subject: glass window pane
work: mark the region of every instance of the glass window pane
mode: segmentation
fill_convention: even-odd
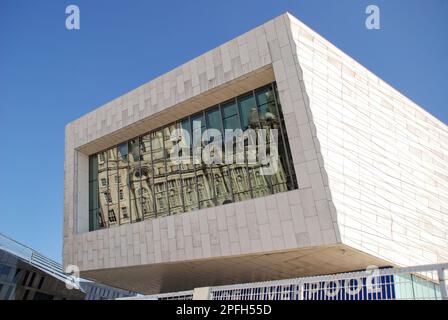
[[[155,177],[155,186],[154,184],[155,192],[155,198],[157,213],[157,217],[161,217],[169,215],[168,214],[168,206],[166,188],[166,182],[165,177]]]
[[[256,96],[259,113],[260,121],[263,127],[278,128],[279,118],[274,96],[272,90],[270,86],[256,92]]]
[[[239,120],[237,115],[234,116],[229,118],[227,118],[223,120],[224,124],[224,128],[227,129],[234,129],[232,130],[239,129],[240,127],[240,125]]]
[[[193,170],[185,170],[183,171],[182,172],[182,181],[183,187],[184,201],[185,211],[190,211],[198,209],[198,196],[196,188],[197,187],[195,174]]]
[[[209,182],[213,187],[212,194],[215,200],[214,202],[219,205],[226,203],[232,202],[232,197],[230,176],[229,171],[227,165],[213,164],[208,168],[209,178]],[[217,107],[211,109],[206,112],[207,125],[207,129],[211,128],[219,130],[221,133],[221,137],[214,137],[214,141],[215,143],[223,140],[222,134],[223,134],[221,110]],[[222,153],[221,158],[224,162],[224,150],[223,145],[219,146],[220,150],[216,151]],[[236,106],[233,102],[233,109],[234,114],[233,117],[237,120],[236,110]],[[227,110],[226,114],[230,115],[231,111]],[[220,139],[217,141],[215,139]]]
[[[288,190],[288,176],[287,172],[288,165],[286,160],[285,147],[282,139],[280,133],[279,134],[277,151],[278,153],[278,157],[277,170],[275,174],[271,176],[272,186],[274,194],[275,193],[286,191]],[[267,149],[272,149],[274,148],[269,148],[269,144]]]
[[[105,200],[109,202],[108,205],[108,211],[109,215],[108,218],[108,222],[109,226],[113,225],[118,224],[119,203],[118,184],[118,163],[117,148],[112,148],[107,151],[108,155],[107,167],[108,177],[108,188],[105,195]]]
[[[99,191],[98,186],[98,155],[93,155],[89,157],[89,230],[91,231],[99,229],[98,210],[99,205],[98,198]]]
[[[89,181],[97,180],[98,178],[98,162],[97,155],[93,155],[89,157]]]
[[[183,206],[181,182],[181,178],[179,174],[177,174],[175,178],[173,175],[168,176],[167,184],[168,188],[168,197],[170,210],[170,214],[176,214],[182,212],[183,212]]]
[[[245,200],[250,199],[249,176],[246,169],[245,165],[240,165],[234,164],[230,166],[233,192],[235,201],[241,201]]]
[[[262,175],[261,173],[260,166],[258,165],[248,165],[249,174],[252,188],[253,197],[256,198],[264,196],[266,196],[272,193],[272,185],[271,176]]]
[[[211,169],[204,166],[197,165],[196,168],[197,183],[200,208],[205,208],[214,206],[213,196],[213,192],[212,188],[213,186]]]
[[[201,152],[203,144],[202,143],[202,135],[205,130],[205,122],[203,114],[201,114],[195,116],[191,118],[192,133],[192,137],[193,147],[197,152]]]
[[[163,144],[163,130],[158,130],[158,131],[151,133],[151,141],[153,162],[154,178],[154,188],[155,198],[157,217],[169,215],[168,206],[166,187],[166,181],[165,152]]]
[[[98,181],[96,180],[89,182],[89,210],[98,209],[99,205],[98,198]]]
[[[182,199],[183,197],[181,185],[181,180],[180,169],[179,165],[175,163],[170,160],[170,155],[174,146],[178,141],[171,141],[171,134],[175,132],[175,130],[179,128],[177,124],[172,125],[167,127],[163,129],[164,137],[164,144],[166,152],[166,157],[167,175],[168,197],[169,202],[170,214],[175,214],[183,211],[183,203]]]
[[[252,93],[239,98],[238,97],[238,102],[240,110],[240,115],[241,119],[242,129],[245,130],[248,128],[254,128],[259,127],[259,122],[258,117],[257,110],[254,97],[253,97]]]
[[[107,222],[106,215],[108,211],[108,201],[104,198],[104,194],[108,192],[108,186],[107,163],[107,158],[108,156],[106,151],[98,153],[98,181],[101,183],[98,183],[99,187],[98,193],[99,199],[99,209],[98,213],[97,222],[100,228],[106,227],[108,226]]]
[[[195,170],[196,174],[197,184],[199,203],[199,207],[202,208],[210,207],[214,206],[213,197],[211,172],[210,171],[202,160],[201,156],[204,144],[201,141],[202,135],[206,127],[204,117],[202,113],[191,118],[193,137],[193,152],[195,152],[198,158],[199,162],[195,164]]]
[[[142,215],[141,187],[141,180],[140,157],[139,139],[135,138],[128,142],[128,174],[130,194],[130,203],[128,211],[131,221],[139,220]]]
[[[129,172],[128,163],[128,143],[123,143],[118,146],[118,174],[114,182],[116,183],[118,191],[118,204],[119,220],[120,224],[125,224],[131,222],[129,211],[130,205],[130,185],[128,177],[128,170]]]
[[[188,119],[184,119],[181,123],[181,128],[185,131],[182,131],[182,135],[180,138],[186,146],[189,146],[189,154],[182,154],[183,157],[187,157],[187,159],[186,163],[182,163],[180,166],[181,171],[186,170],[190,171],[195,169],[193,168],[192,153],[192,137],[190,124],[190,120]]]
[[[118,148],[118,154],[119,160],[127,161],[128,149],[128,145],[127,143],[123,143],[119,145],[118,144],[117,150]]]
[[[235,99],[232,101],[221,105],[224,129],[237,129],[241,128],[240,122],[238,116],[237,108]]]
[[[217,107],[216,107],[212,109],[208,111],[207,111],[206,115],[207,123],[207,128],[211,128],[219,130],[222,134],[222,131],[221,116],[220,109]]]
[[[168,174],[171,174],[173,172],[178,172],[179,168],[177,163],[171,161],[171,153],[172,153],[175,146],[179,141],[181,137],[175,136],[176,141],[171,141],[171,136],[178,128],[177,123],[172,125],[164,128],[163,131],[164,146],[165,150],[166,164],[166,169]]]
[[[142,180],[142,187],[140,193],[142,213],[145,218],[150,219],[155,217],[154,210],[154,206],[153,208],[152,201],[153,197],[151,193],[151,189],[148,186],[146,182]],[[141,170],[144,171],[144,169]]]
[[[190,148],[190,163],[182,164],[181,167],[181,173],[183,189],[183,194],[185,211],[190,211],[198,209],[198,195],[197,190],[196,177],[194,168],[193,164],[191,160],[192,155],[192,151]],[[190,137],[190,147],[192,144],[191,131],[190,120],[186,119],[181,122],[181,127],[187,132]]]
[[[237,100],[233,99],[231,101],[223,103],[221,105],[223,116],[225,118],[230,117],[237,114],[236,101]]]
[[[233,202],[232,195],[232,189],[231,182],[230,171],[227,165],[222,166],[212,166],[212,170],[214,177],[213,181],[214,183],[215,193],[217,205],[225,204]]]
[[[154,201],[153,178],[153,169],[151,147],[151,138],[150,134],[146,134],[140,138],[140,147],[141,169],[141,180],[142,190],[141,194],[142,206],[142,213],[144,219],[150,219],[155,218],[155,205]]]
[[[152,155],[153,160],[154,176],[157,177],[163,176],[166,172],[165,163],[165,153],[163,145],[163,134],[162,130],[158,130],[158,131],[151,133],[151,137]]]

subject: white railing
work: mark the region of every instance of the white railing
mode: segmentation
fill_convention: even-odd
[[[129,297],[119,298],[116,300],[192,300],[193,298],[193,290],[189,290],[187,291],[183,291],[170,293],[166,293],[151,295],[140,295],[133,297]]]
[[[63,270],[62,264],[59,263],[46,257],[35,250],[24,245],[0,233],[0,249],[4,250],[24,260],[31,265],[41,270],[51,274],[55,277],[66,283],[72,284],[71,285],[79,290],[79,286],[75,283],[73,281],[72,277],[64,273]]]

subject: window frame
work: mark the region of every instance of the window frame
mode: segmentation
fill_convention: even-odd
[[[262,128],[262,124],[260,116],[260,108],[262,105],[259,99],[258,94],[263,91],[268,91],[272,92],[272,102],[275,106],[278,119],[279,135],[282,140],[279,144],[279,150],[285,158],[285,163],[282,167],[284,171],[285,175],[286,190],[280,191],[276,191],[272,189],[272,183],[269,187],[269,194],[297,189],[297,179],[294,170],[291,152],[280,102],[278,96],[276,82],[272,82],[261,87],[246,92],[242,94],[214,105],[207,107],[202,110],[150,131],[90,155],[89,158],[93,156],[97,156],[97,163],[105,162],[107,171],[106,176],[109,180],[109,168],[108,153],[112,150],[120,157],[122,147],[126,144],[127,155],[127,171],[128,177],[125,179],[130,183],[131,164],[129,160],[130,156],[134,151],[131,147],[132,141],[137,142],[139,156],[138,161],[133,162],[134,167],[141,171],[141,152],[140,147],[144,136],[150,136],[150,146],[152,173],[152,189],[151,187],[152,204],[155,218],[160,216],[156,194],[158,193],[154,184],[155,180],[153,135],[160,130],[163,155],[164,173],[160,176],[164,176],[165,186],[165,198],[163,212],[164,216],[171,215],[170,205],[169,182],[168,178],[173,174],[172,169],[168,173],[167,164],[167,156],[165,148],[165,139],[164,134],[165,130],[172,126],[184,129],[187,124],[190,135],[190,157],[194,152],[193,147],[194,142],[193,135],[193,121],[200,117],[201,121],[201,134],[200,141],[202,141],[203,130],[210,127],[210,123],[209,114],[216,112],[219,116],[219,124],[220,128],[216,128],[224,135],[226,128],[226,120],[231,119],[235,117],[239,128],[231,128],[241,130],[245,127],[244,123],[247,122],[247,128],[251,128],[251,124],[249,119],[251,116],[250,111],[247,115],[248,119],[242,119],[242,107],[241,102],[247,99],[252,99],[256,113],[257,120],[254,129]],[[182,205],[182,211],[177,213],[183,213],[194,210],[210,207],[210,205],[204,205],[203,202],[213,201],[212,206],[218,206],[218,200],[217,187],[214,182],[215,176],[212,165],[208,166],[195,164],[193,162],[192,169],[186,169],[179,165],[177,170],[179,175],[179,182],[180,194]],[[119,174],[119,166],[117,162],[117,175],[115,176],[116,182],[112,185],[117,185],[118,190],[118,220],[114,211],[116,220],[113,224],[122,224],[120,211],[122,206],[126,206],[128,218],[130,223],[141,221],[145,219],[145,213],[141,212],[136,212],[136,217],[141,214],[140,218],[133,219],[133,215],[132,200],[138,200],[143,201],[142,195],[135,195],[136,199],[131,198],[131,187],[129,184],[129,199],[123,200],[121,196],[123,185],[121,182],[122,178]],[[242,174],[248,177],[248,185],[249,199],[255,199],[256,197],[250,176],[251,173],[255,177],[256,171],[257,167],[249,167],[247,160],[247,151],[245,146],[244,154],[245,164],[239,169],[243,170]],[[212,199],[201,199],[199,189],[199,183],[198,170],[207,170],[210,169],[210,177],[208,178],[203,174],[204,183],[206,181],[209,186]],[[220,168],[226,167],[230,190],[232,203],[239,201],[236,197],[236,190],[234,184],[234,171],[236,168],[231,165],[223,163]],[[105,223],[92,226],[92,222],[96,219],[91,219],[90,216],[95,209],[91,209],[89,205],[89,231],[105,228],[109,227],[110,222],[109,217],[109,213],[112,203],[107,200],[107,219],[103,219]],[[196,202],[188,203],[188,209],[186,202],[186,188],[191,189],[191,183],[194,183],[193,189],[195,193]],[[230,115],[226,114],[224,109],[232,106],[237,113]],[[107,180],[107,186],[102,188],[108,189],[109,194],[109,198],[113,198],[110,192],[110,182]],[[186,185],[184,179],[190,171],[190,177],[185,179],[192,180]],[[100,216],[102,211],[100,202],[96,210]],[[140,185],[139,191],[142,187],[142,176],[140,171],[139,181]],[[91,180],[89,175],[89,204],[91,194],[90,190],[91,186]],[[97,169],[96,183],[98,188],[101,189],[98,183],[99,179]],[[264,189],[257,189],[258,192],[262,193]],[[226,175],[222,174],[222,178],[226,180]],[[222,143],[225,144],[225,140],[223,135]],[[140,207],[143,212],[143,202]],[[228,203],[226,199],[222,204]],[[90,172],[90,160],[89,162],[89,174]],[[225,153],[225,149],[223,149],[223,156]],[[235,122],[235,119],[228,122]],[[217,118],[212,121],[216,122]]]

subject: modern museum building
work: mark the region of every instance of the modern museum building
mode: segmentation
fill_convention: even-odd
[[[285,13],[137,88],[109,102],[67,125],[65,143],[64,233],[63,263],[79,267],[82,277],[127,290],[149,294],[179,291],[202,287],[355,271],[371,266],[408,266],[448,262],[448,127],[291,15]],[[217,161],[208,161],[205,150]],[[262,148],[269,156],[260,157]]]

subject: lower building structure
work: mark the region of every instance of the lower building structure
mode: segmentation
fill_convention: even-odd
[[[136,293],[115,288],[85,279],[74,277],[63,272],[62,265],[42,255],[36,251],[24,245],[17,242],[0,233],[0,300],[106,300],[134,296],[138,294]]]

